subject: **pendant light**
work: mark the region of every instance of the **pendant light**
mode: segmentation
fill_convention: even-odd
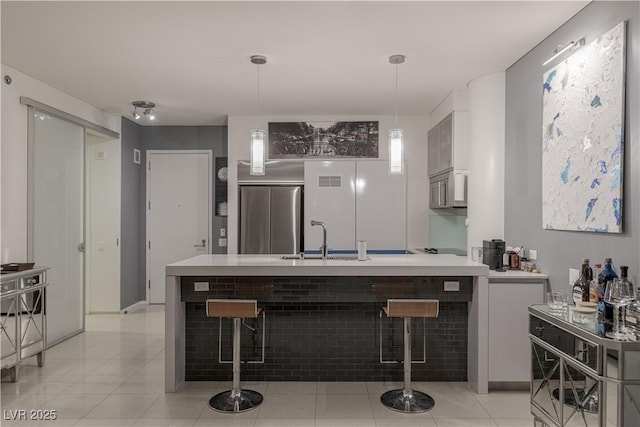
[[[250,156],[250,175],[265,175],[266,147],[266,134],[264,130],[257,129],[251,131]],[[267,63],[267,57],[260,55],[253,55],[251,58],[251,63],[256,64],[258,69],[257,78],[257,104],[260,105],[260,65]]]
[[[403,130],[398,128],[398,65],[405,62],[405,55],[391,55],[388,62],[395,65],[395,123],[396,129],[389,129],[389,174],[404,174],[404,149]]]

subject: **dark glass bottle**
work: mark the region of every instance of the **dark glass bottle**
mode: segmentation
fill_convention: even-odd
[[[620,276],[621,281],[627,285],[635,299],[635,289],[628,277],[628,266],[622,266],[620,267],[621,271],[621,278]]]
[[[611,258],[605,258],[604,266],[598,277],[599,298],[598,305],[598,316],[602,319],[605,330],[601,330],[602,333],[605,333],[611,329],[613,321],[613,306],[603,301],[607,283],[619,277],[615,271]]]
[[[574,282],[573,289],[573,299],[576,304],[581,301],[589,301],[589,286],[593,278],[593,272],[589,265],[589,259],[584,258],[582,262],[580,277]]]
[[[582,293],[582,302],[589,302],[589,298],[590,286],[592,282],[593,278],[593,272],[589,264],[589,259],[583,259],[583,263],[581,276],[580,281],[581,279]]]

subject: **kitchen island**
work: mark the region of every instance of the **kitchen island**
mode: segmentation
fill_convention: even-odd
[[[347,260],[283,259],[278,255],[201,255],[166,266],[166,323],[165,392],[175,392],[185,381],[208,380],[226,380],[230,372],[229,365],[219,365],[218,359],[226,359],[226,343],[218,349],[218,338],[226,336],[218,319],[206,319],[203,306],[207,298],[255,298],[266,313],[266,353],[264,365],[243,364],[243,377],[252,380],[288,381],[331,380],[339,381],[392,380],[400,373],[398,365],[380,365],[378,345],[383,341],[393,359],[400,334],[388,320],[380,317],[380,310],[388,298],[435,298],[441,301],[441,317],[427,321],[422,331],[415,334],[417,348],[421,347],[420,334],[426,335],[426,365],[414,365],[415,380],[468,381],[478,393],[486,393],[488,386],[488,266],[454,255],[411,254],[407,255],[370,255],[367,261]],[[264,345],[264,338],[253,336],[253,347]],[[250,357],[254,355],[249,341],[244,350]]]

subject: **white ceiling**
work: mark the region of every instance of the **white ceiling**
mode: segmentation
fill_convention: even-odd
[[[464,88],[469,81],[486,74],[505,70],[588,3],[584,1],[522,1],[302,2],[186,2],[89,2],[17,2],[1,1],[2,62],[108,112],[130,117],[132,100],[155,101],[158,119],[154,125],[203,125],[224,124],[229,114],[363,115],[394,114],[395,102],[395,66],[388,63],[390,54],[405,54],[406,62],[399,66],[399,115],[430,113],[451,90]],[[253,53],[268,56],[268,63],[260,67],[260,106],[257,102],[257,67],[248,60]]]

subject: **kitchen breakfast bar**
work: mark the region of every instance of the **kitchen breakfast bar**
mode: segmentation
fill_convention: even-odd
[[[227,363],[231,358],[231,319],[207,318],[205,307],[206,299],[255,299],[263,312],[258,318],[242,321],[242,379],[252,381],[400,381],[403,368],[397,363],[380,363],[402,360],[402,319],[386,318],[382,310],[388,299],[437,299],[440,303],[438,318],[416,319],[412,341],[414,360],[427,362],[413,365],[413,378],[418,381],[468,381],[478,393],[488,393],[488,267],[460,256],[421,254],[386,255],[370,254],[365,262],[348,257],[333,259],[284,259],[279,255],[201,255],[168,265],[166,269],[166,319],[165,392],[175,392],[187,381],[227,381],[231,379],[231,366]]]

